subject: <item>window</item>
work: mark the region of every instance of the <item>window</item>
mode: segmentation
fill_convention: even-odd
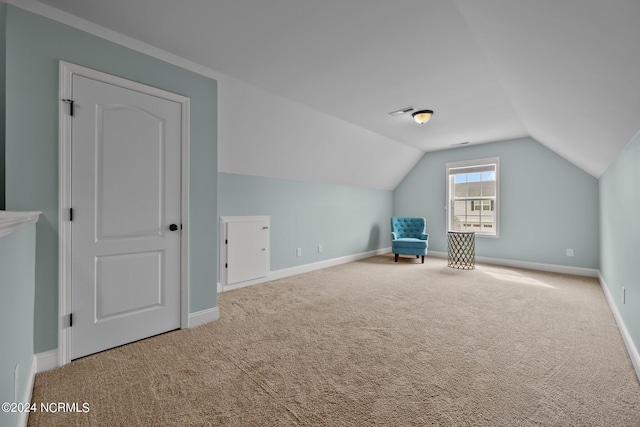
[[[447,182],[446,186],[447,202],[447,229],[451,231],[473,231],[479,236],[488,236],[499,237],[499,157],[451,163],[446,164]]]
[[[471,210],[477,210],[489,210],[494,211],[493,207],[494,203],[493,200],[473,200],[473,205],[472,203]]]

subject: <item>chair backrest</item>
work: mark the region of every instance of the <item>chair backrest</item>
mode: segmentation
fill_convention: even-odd
[[[426,227],[426,222],[425,218],[399,217],[391,217],[391,231],[396,233],[396,238],[420,238],[422,233],[425,233]]]

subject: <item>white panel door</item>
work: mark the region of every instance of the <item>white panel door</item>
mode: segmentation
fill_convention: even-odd
[[[229,222],[227,225],[227,284],[229,285],[259,278],[266,277],[267,271],[268,221],[257,220],[255,221],[247,221]]]
[[[74,111],[72,121],[71,200],[73,211],[71,226],[71,289],[73,324],[71,328],[71,359],[80,357],[180,327],[181,121],[181,107],[179,103],[74,74],[72,84]]]

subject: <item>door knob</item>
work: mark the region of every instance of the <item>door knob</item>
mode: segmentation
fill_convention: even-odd
[[[175,231],[178,230],[178,226],[176,224],[172,224],[169,226],[169,230],[171,231]]]

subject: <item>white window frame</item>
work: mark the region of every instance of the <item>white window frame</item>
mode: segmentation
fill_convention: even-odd
[[[446,186],[446,203],[445,207],[446,213],[446,223],[447,231],[453,231],[453,221],[452,217],[454,198],[452,197],[453,187],[451,184],[452,180],[452,170],[463,168],[478,167],[489,165],[495,165],[496,187],[496,192],[494,206],[494,226],[491,233],[484,232],[484,227],[479,228],[480,231],[476,231],[476,236],[481,237],[485,237],[496,238],[500,237],[500,161],[499,157],[478,159],[456,162],[451,162],[446,164],[446,174],[445,178]]]

